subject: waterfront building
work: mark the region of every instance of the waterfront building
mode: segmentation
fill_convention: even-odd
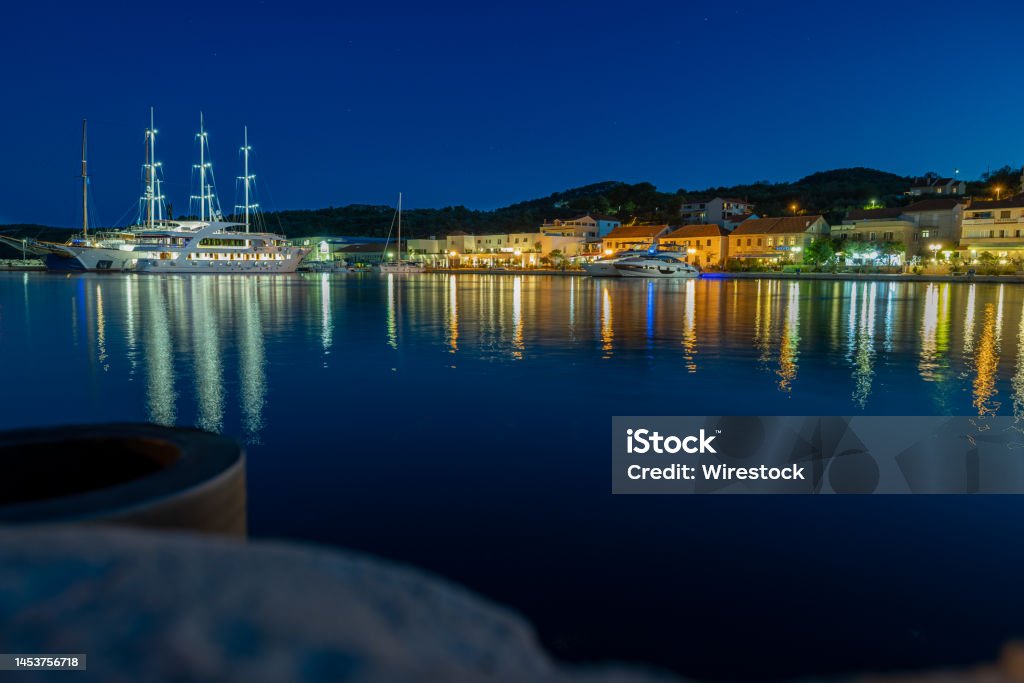
[[[446,248],[449,253],[454,252],[459,254],[472,253],[476,251],[476,237],[460,230],[456,230],[446,234]]]
[[[327,235],[318,235],[295,238],[287,240],[290,245],[304,248],[310,250],[304,261],[329,262],[345,260],[345,250],[349,247],[356,245],[375,244],[383,245],[385,238],[373,237]]]
[[[941,198],[918,201],[904,208],[903,215],[907,216],[917,225],[919,232],[919,241],[923,250],[934,250],[936,244],[943,250],[954,248],[961,235],[963,217],[967,201],[963,199],[953,198]]]
[[[714,224],[695,224],[681,227],[671,232],[660,240],[660,244],[667,249],[685,251],[688,255],[688,262],[701,267],[723,267],[728,257],[729,230]]]
[[[406,240],[406,253],[409,260],[421,262],[431,267],[444,267],[447,263],[447,239],[432,236],[428,238],[411,238]]]
[[[966,202],[955,198],[923,199],[904,207],[896,207],[854,210],[849,212],[841,225],[833,226],[832,235],[840,241],[873,242],[898,242],[904,245],[907,258],[933,256],[936,252],[953,250],[960,236]]]
[[[574,259],[593,251],[584,237],[572,234],[572,230],[567,230],[567,234],[546,234],[542,231],[478,235],[469,235],[460,231],[453,232],[447,237],[444,249],[450,264],[464,266],[500,266],[525,268],[541,265],[544,259],[552,259],[552,254],[570,259]]]
[[[965,194],[966,190],[966,182],[955,178],[924,177],[915,179],[907,193],[912,196],[934,195],[953,196],[961,196]]]
[[[546,235],[579,237],[585,240],[596,240],[604,237],[621,225],[621,221],[613,217],[596,214],[588,214],[574,219],[547,221],[540,227],[540,232]]]
[[[680,210],[680,215],[683,221],[690,224],[712,223],[724,227],[730,227],[726,224],[735,225],[749,219],[753,213],[754,204],[743,199],[715,197],[709,200],[703,199],[684,202]]]
[[[974,201],[966,210],[963,218],[960,245],[961,250],[968,252],[968,256],[971,260],[986,252],[998,258],[1024,258],[1024,193],[1010,198],[996,201]]]
[[[910,217],[903,215],[903,207],[851,210],[840,225],[832,226],[832,237],[840,242],[839,251],[845,250],[841,243],[849,242],[866,243],[899,243],[903,245],[905,256],[909,258],[920,255],[921,249],[918,226]]]
[[[807,248],[814,240],[830,234],[830,226],[821,215],[757,218],[746,221],[728,235],[728,259],[752,259],[775,262],[793,260],[799,260],[801,252]]]
[[[602,241],[602,249],[605,254],[611,254],[622,251],[642,249],[646,249],[657,244],[658,240],[669,232],[669,225],[631,225],[627,226],[620,226],[611,231]]]

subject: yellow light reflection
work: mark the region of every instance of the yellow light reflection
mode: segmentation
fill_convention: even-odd
[[[522,276],[515,276],[513,282],[513,326],[512,345],[513,351],[512,355],[514,359],[519,360],[523,358],[524,343],[523,336],[522,293]]]
[[[876,304],[876,283],[871,283],[870,288],[864,283],[865,291],[861,302],[861,306],[854,343],[855,349],[853,361],[854,368],[853,377],[854,381],[853,402],[862,409],[866,406],[872,388],[874,355],[875,357],[874,343]]]
[[[333,342],[333,324],[331,300],[330,274],[324,272],[321,276],[320,296],[321,294],[321,343],[324,355],[323,366],[328,368],[327,357],[330,353]]]
[[[997,415],[1000,403],[994,399],[998,394],[996,387],[996,374],[998,370],[999,358],[996,339],[997,317],[996,307],[992,304],[986,304],[981,333],[975,356],[976,370],[976,376],[973,383],[974,393],[974,399],[973,404],[980,417]]]
[[[798,368],[799,322],[799,284],[791,281],[789,288],[779,354],[779,368],[777,373],[779,377],[778,388],[782,391],[788,393],[792,391],[792,384],[796,377]]]
[[[696,283],[692,280],[687,280],[685,287],[683,326],[682,344],[684,351],[684,360],[688,373],[696,373],[697,369],[695,358],[697,351],[696,314],[695,296],[696,290]]]
[[[105,371],[109,371],[109,365],[107,361],[106,334],[105,333],[106,324],[103,300],[103,295],[101,286],[97,283],[96,288],[96,314],[97,318],[96,322],[97,334],[97,359],[101,368]]]
[[[396,350],[398,346],[395,280],[394,274],[388,274],[387,283],[387,305],[386,318],[387,344]]]
[[[602,304],[600,312],[602,350],[604,353],[602,358],[606,359],[611,358],[613,353],[614,339],[613,320],[612,301],[610,292],[607,286],[603,286]]]
[[[448,277],[448,323],[446,331],[447,337],[447,344],[449,347],[449,352],[454,354],[458,351],[459,329],[457,290],[457,277],[453,274]]]

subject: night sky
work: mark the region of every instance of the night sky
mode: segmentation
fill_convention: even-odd
[[[313,208],[359,203],[391,203],[401,189],[409,206],[491,208],[600,180],[649,181],[666,191],[761,180],[791,180],[818,170],[864,165],[904,174],[960,171],[969,179],[999,165],[1024,163],[1024,108],[1019,37],[1024,8],[1020,3],[642,2],[449,3],[247,2],[236,6],[182,2],[5,5],[0,26],[0,223],[28,222],[70,226],[80,222],[78,183],[81,117],[89,118],[95,220],[107,225],[134,219],[149,105],[156,106],[159,155],[166,175],[165,191],[179,214],[187,205],[199,111],[205,112],[222,206],[233,206],[243,124],[248,124],[264,209]]]

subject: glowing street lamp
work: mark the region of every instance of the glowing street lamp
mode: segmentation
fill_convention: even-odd
[[[933,243],[928,246],[931,251],[933,255],[933,260],[937,261],[937,254],[942,245],[937,243]]]
[[[792,211],[793,215],[797,215],[798,206],[796,203],[792,203],[790,206],[791,213]]]
[[[998,185],[997,184],[994,188],[994,189],[996,193],[996,197],[997,201],[999,200],[1001,196],[1002,186]]]

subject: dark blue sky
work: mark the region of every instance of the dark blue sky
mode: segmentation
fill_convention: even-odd
[[[77,176],[80,118],[90,120],[90,160],[97,217],[105,225],[134,214],[149,104],[155,105],[167,194],[178,212],[186,207],[199,110],[206,114],[222,206],[232,206],[242,123],[248,123],[264,208],[311,208],[352,203],[391,203],[401,189],[408,205],[490,208],[599,180],[652,181],[663,191],[751,181],[793,179],[817,170],[862,165],[908,174],[959,169],[970,178],[991,167],[1024,162],[1024,106],[1018,35],[1024,11],[1019,3],[781,2],[579,2],[451,3],[426,3],[85,3],[6,6],[0,28],[0,222],[79,223]]]

